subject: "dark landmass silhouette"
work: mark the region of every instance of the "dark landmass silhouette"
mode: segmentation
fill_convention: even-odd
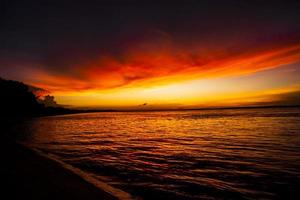
[[[29,87],[26,85],[20,82],[15,81],[7,80],[0,78],[0,88],[1,96],[0,101],[1,113],[2,115],[11,116],[31,116],[36,115],[42,112],[44,108],[44,106],[43,105],[38,103],[36,98],[34,94],[33,93],[29,91]]]
[[[7,80],[0,78],[0,87],[1,97],[0,99],[1,115],[12,117],[17,117],[38,116],[59,113],[66,113],[70,111],[64,108],[56,107],[47,107],[43,104],[38,102],[37,97],[30,90],[29,86],[23,83],[17,81]]]
[[[112,111],[113,110],[93,110],[77,109],[73,109],[65,108],[56,103],[53,96],[47,95],[42,98],[39,97],[34,94],[31,89],[32,87],[21,82],[17,81],[10,80],[6,80],[0,77],[0,91],[1,95],[0,102],[1,117],[12,117],[16,118],[31,117],[46,116],[50,115],[71,114],[87,112]]]

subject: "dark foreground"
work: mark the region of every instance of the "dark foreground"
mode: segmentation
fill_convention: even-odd
[[[1,180],[3,185],[2,188],[3,189],[2,196],[8,194],[7,199],[33,199],[31,200],[40,199],[46,200],[61,199],[70,199],[74,200],[79,199],[87,199],[91,200],[96,199],[106,199],[104,200],[118,199],[105,192],[100,190],[91,184],[85,181],[79,176],[63,169],[60,165],[48,159],[42,157],[30,150],[20,145],[14,143],[6,144],[1,144],[1,160],[4,161],[1,165]]]

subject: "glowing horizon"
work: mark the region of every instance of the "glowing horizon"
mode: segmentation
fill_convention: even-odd
[[[115,11],[116,7],[99,3],[95,8],[87,5],[87,10],[82,10],[87,16],[78,16],[77,9],[81,10],[81,5],[74,5],[75,12],[66,5],[67,13],[59,10],[61,16],[57,18],[50,18],[46,15],[39,16],[48,23],[33,20],[38,16],[31,17],[15,16],[6,19],[9,23],[16,24],[17,34],[7,26],[3,36],[7,45],[0,53],[0,77],[19,80],[36,87],[49,91],[56,99],[59,104],[72,107],[111,108],[191,108],[211,106],[229,106],[270,104],[281,104],[292,105],[297,104],[300,88],[300,55],[300,43],[299,24],[296,18],[298,10],[291,6],[280,3],[274,4],[273,10],[269,11],[269,4],[243,4],[238,6],[234,1],[220,6],[225,9],[221,12],[216,11],[213,3],[181,6],[176,4],[172,7],[158,4],[151,4],[147,7],[137,4],[120,5],[118,12],[110,16],[110,21],[104,13],[108,10]],[[27,29],[19,24],[29,24],[42,28],[31,34],[27,34]],[[182,10],[183,15],[178,16],[174,10]],[[65,26],[56,26],[56,20],[60,21]],[[290,7],[284,12],[281,8],[285,6]],[[46,8],[45,13],[51,12],[51,8]],[[158,20],[152,19],[154,12]],[[124,21],[120,20],[119,15],[123,15]]]

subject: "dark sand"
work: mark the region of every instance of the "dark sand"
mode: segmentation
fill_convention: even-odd
[[[86,200],[101,199],[107,200],[118,199],[112,195],[98,188],[72,172],[65,169],[59,164],[38,154],[35,152],[21,145],[14,143],[8,143],[1,141],[1,169],[0,173],[1,177],[1,194],[1,199],[30,199],[34,200],[37,199],[41,200],[65,199],[70,199],[74,200],[79,199],[88,199]]]

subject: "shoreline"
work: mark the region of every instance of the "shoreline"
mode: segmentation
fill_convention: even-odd
[[[131,195],[119,189],[113,187],[103,182],[98,180],[81,170],[63,162],[51,155],[30,147],[22,143],[8,142],[4,144],[2,141],[1,148],[1,156],[5,162],[1,165],[1,169],[0,173],[5,186],[3,191],[11,198],[42,199],[73,199],[71,200],[80,199],[127,200],[134,199]]]

